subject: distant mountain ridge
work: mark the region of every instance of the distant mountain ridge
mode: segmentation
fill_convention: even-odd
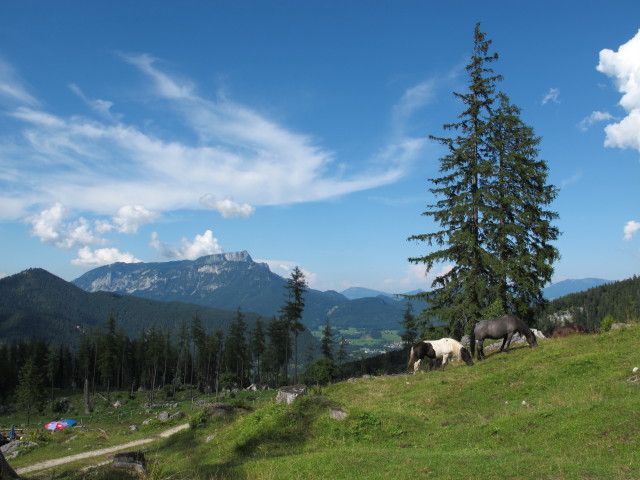
[[[89,292],[106,291],[164,301],[178,301],[233,311],[240,307],[243,311],[254,312],[267,317],[277,315],[286,301],[286,279],[270,271],[266,263],[255,263],[247,251],[204,256],[199,259],[170,262],[125,264],[117,263],[93,269],[71,283]],[[309,288],[305,295],[305,308],[303,314],[303,322],[308,328],[313,329],[324,326],[328,318],[332,327],[356,327],[386,329],[399,329],[407,300],[394,298],[390,294],[382,299],[378,297],[360,297],[351,299],[335,291],[322,292]],[[423,308],[415,301],[414,312]]]
[[[567,295],[580,292],[612,282],[611,281],[597,278],[587,278],[583,279],[570,279],[558,282],[543,289],[543,295],[546,299],[551,300]],[[392,297],[396,297],[396,295],[371,289],[360,287],[351,287],[341,292],[341,294],[350,299],[356,299],[381,296]],[[421,290],[417,290],[410,292],[406,292],[403,294],[412,295],[421,292]]]
[[[612,282],[612,281],[596,278],[587,278],[583,279],[569,279],[555,283],[543,289],[543,294],[546,299],[553,300],[573,293],[577,293]]]

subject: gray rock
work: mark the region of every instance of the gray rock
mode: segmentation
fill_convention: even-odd
[[[330,418],[338,420],[343,420],[347,418],[348,414],[341,409],[339,408],[330,408],[329,413]]]
[[[38,444],[34,442],[20,440],[16,440],[4,445],[0,448],[5,457],[5,459],[9,460],[14,458],[18,456],[21,452],[21,450],[26,449],[34,448],[38,446]]]
[[[179,411],[169,416],[169,419],[174,420],[175,418],[175,420],[183,418],[185,415],[186,414],[182,411]]]
[[[625,323],[615,323],[611,325],[610,329],[612,330],[619,329],[629,327],[632,325]]]
[[[279,404],[285,402],[289,405],[293,403],[298,397],[302,395],[306,395],[307,391],[307,387],[304,385],[296,385],[292,386],[281,387],[278,391],[276,401]]]

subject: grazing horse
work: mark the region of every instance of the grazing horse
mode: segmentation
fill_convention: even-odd
[[[469,366],[473,365],[472,357],[468,350],[459,342],[450,338],[445,338],[438,340],[427,340],[416,343],[412,346],[408,367],[413,364],[414,374],[416,373],[423,358],[429,358],[429,363],[431,368],[436,367],[440,359],[442,370],[447,363],[454,355],[457,359],[465,361]]]
[[[475,352],[476,341],[478,341],[478,348],[477,359],[481,360],[485,357],[483,347],[483,343],[486,338],[495,339],[503,339],[500,351],[509,351],[510,345],[513,335],[517,332],[525,337],[530,347],[537,346],[537,341],[535,335],[522,319],[514,316],[506,316],[496,319],[479,321],[473,328],[470,337],[470,346],[472,358]]]

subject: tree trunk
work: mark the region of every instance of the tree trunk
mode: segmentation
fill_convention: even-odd
[[[8,463],[0,449],[0,480],[11,479],[19,479],[21,478],[13,469]]]
[[[92,412],[92,408],[90,403],[89,392],[89,382],[88,378],[85,378],[84,387],[84,394],[85,412],[86,414],[90,414]]]

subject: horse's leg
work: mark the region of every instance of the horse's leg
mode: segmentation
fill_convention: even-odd
[[[505,344],[507,343],[507,339],[509,335],[510,334],[508,334],[504,336],[503,339],[500,349],[500,351],[504,351]]]
[[[484,359],[485,358],[484,356],[483,345],[484,339],[481,339],[477,341],[477,358],[479,361]]]
[[[513,336],[515,332],[511,332],[505,337],[506,347],[505,351],[508,352],[509,352],[510,348],[510,344]]]
[[[415,362],[413,367],[414,369],[414,375],[416,374],[419,368],[421,361],[421,359],[420,359]]]
[[[449,359],[449,354],[443,354],[442,359],[442,364],[441,369],[444,370],[445,366]]]

